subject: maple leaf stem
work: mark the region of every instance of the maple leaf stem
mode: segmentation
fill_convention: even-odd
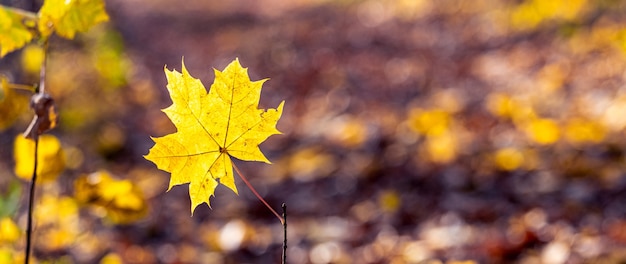
[[[237,173],[242,179],[244,182],[255,195],[274,215],[278,218],[281,223],[281,224],[285,225],[285,219],[278,214],[259,194],[253,187],[247,179],[241,172],[238,168],[234,163],[232,163],[233,167]]]

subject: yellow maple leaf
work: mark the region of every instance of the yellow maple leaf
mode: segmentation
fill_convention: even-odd
[[[219,182],[238,194],[234,181],[231,157],[248,161],[258,161],[270,163],[257,146],[270,136],[281,133],[276,129],[276,124],[282,113],[284,101],[275,109],[258,109],[262,85],[267,79],[251,82],[246,69],[235,59],[222,71],[215,70],[215,80],[208,93],[200,80],[193,78],[188,72],[183,62],[181,73],[164,69],[168,82],[167,86],[173,104],[163,110],[177,128],[176,133],[153,139],[155,143],[145,158],[156,164],[159,169],[170,172],[171,176],[168,191],[175,185],[189,183],[192,215],[198,205],[205,203],[210,206],[209,200]]]
[[[39,18],[38,23],[38,27],[41,34],[46,37],[51,35],[54,30],[58,35],[67,38],[72,39],[76,32],[84,32],[93,26],[99,23],[108,21],[109,17],[106,12],[103,0],[46,0],[43,5],[38,14]]]

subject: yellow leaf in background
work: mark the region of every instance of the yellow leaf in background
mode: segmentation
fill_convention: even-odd
[[[9,217],[5,217],[1,219],[0,220],[0,244],[3,243],[12,243],[18,240],[21,234],[21,232],[19,228],[15,222],[10,218]]]
[[[35,207],[34,216],[36,225],[36,229],[41,238],[36,241],[37,247],[52,251],[67,248],[75,243],[81,231],[80,219],[78,213],[78,205],[74,198],[67,196],[60,196],[49,194],[45,194],[39,199],[39,203]]]
[[[512,118],[518,106],[514,100],[509,96],[504,94],[496,93],[490,93],[487,97],[485,101],[485,106],[493,115],[504,118]]]
[[[127,57],[124,49],[124,45],[122,37],[116,30],[111,27],[105,26],[95,28],[85,35],[90,41],[90,57],[95,68],[103,80],[102,89],[116,89],[125,86],[127,82],[127,76],[132,64]]]
[[[0,263],[7,264],[15,263],[16,264],[20,263],[24,263],[24,260],[18,261],[15,255],[14,256],[14,252],[16,252],[16,249],[14,249],[14,246],[0,246]]]
[[[501,169],[511,171],[517,169],[524,164],[524,157],[523,153],[519,150],[514,148],[504,148],[497,151],[494,156],[494,160],[497,166]]]
[[[605,128],[600,124],[592,121],[580,119],[576,118],[568,121],[565,128],[565,136],[567,140],[573,143],[599,143],[605,138],[606,132]]]
[[[309,147],[300,149],[293,153],[288,158],[288,163],[287,165],[288,173],[298,180],[305,181],[313,180],[313,179],[330,175],[336,168],[335,160],[333,156],[324,152],[322,148],[316,147]]]
[[[328,135],[330,140],[348,148],[353,147],[357,147],[363,144],[367,140],[368,136],[368,131],[367,124],[357,118],[348,116],[341,116],[343,117],[336,118],[336,120],[329,125],[328,130]]]
[[[109,253],[106,255],[100,260],[100,264],[122,264],[124,263],[122,259],[118,254],[114,253]]]
[[[14,50],[21,48],[33,39],[33,34],[22,22],[23,17],[17,14],[11,10],[4,7],[0,6],[0,57],[1,57]]]
[[[543,145],[552,144],[559,140],[560,134],[560,130],[556,122],[550,119],[544,118],[538,118],[530,121],[525,125],[524,129],[528,137],[535,142]]]
[[[106,218],[117,224],[126,224],[141,219],[147,212],[147,203],[141,190],[131,180],[121,180],[115,179],[108,171],[99,171],[88,175],[84,175],[75,180],[74,185],[76,199],[82,204],[86,204],[103,209],[106,213]]]
[[[55,31],[58,35],[66,38],[73,39],[76,32],[84,32],[93,26],[101,22],[106,22],[109,18],[106,12],[103,0],[46,0],[39,12],[39,18],[38,25],[40,33],[45,37],[49,36]]]
[[[270,163],[257,146],[270,136],[280,133],[275,126],[282,113],[284,101],[275,109],[258,109],[258,105],[262,86],[265,80],[251,82],[245,67],[244,69],[236,58],[222,71],[215,70],[215,80],[208,93],[202,83],[189,74],[183,63],[181,72],[165,70],[168,83],[167,87],[173,102],[171,106],[163,110],[176,127],[178,132],[154,139],[155,144],[145,158],[155,163],[159,169],[170,172],[171,176],[168,190],[177,185],[188,183],[191,202],[191,213],[199,204],[206,203],[210,206],[209,200],[219,182],[237,193],[237,189],[234,181],[231,157],[248,161],[258,161]]]
[[[551,0],[547,1],[543,0],[529,0],[513,8],[512,12],[510,16],[512,26],[520,30],[533,29],[546,20],[574,20],[584,9],[587,0]]]
[[[0,247],[0,263],[14,263],[12,262],[13,258],[13,250],[7,247]]]
[[[427,155],[431,161],[438,163],[446,163],[450,162],[457,157],[458,151],[458,140],[454,134],[450,132],[444,132],[443,134],[435,136],[427,137],[424,147]]]
[[[37,77],[40,73],[40,69],[42,65],[44,57],[44,52],[42,46],[40,45],[31,44],[26,46],[23,50],[21,56],[21,61],[22,69],[29,74]]]
[[[60,223],[68,223],[75,224],[71,221],[76,221],[78,217],[78,206],[74,198],[67,196],[58,196],[50,194],[46,194],[40,198],[40,203],[35,208],[35,218],[37,219],[39,227],[52,224],[56,225]]]
[[[57,177],[65,168],[65,156],[59,140],[55,137],[51,135],[42,135],[39,137],[38,162],[37,172],[38,176],[38,181],[45,182],[54,181]],[[15,138],[14,148],[15,168],[15,172],[18,177],[29,181],[32,177],[34,162],[34,149],[35,145],[33,140],[25,138],[20,135]]]
[[[29,99],[26,95],[16,92],[9,88],[9,84],[7,79],[3,76],[0,75],[0,131],[4,130],[13,124],[20,114],[26,111],[28,105]]]
[[[409,126],[415,131],[421,134],[432,136],[437,136],[441,135],[447,131],[449,126],[451,122],[451,117],[449,113],[440,109],[425,110],[423,109],[412,109],[409,114]]]

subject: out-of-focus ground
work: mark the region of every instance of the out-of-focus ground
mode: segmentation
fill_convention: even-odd
[[[38,225],[34,255],[43,263],[254,263],[279,263],[283,227],[238,178],[239,196],[220,186],[211,201],[212,209],[201,205],[191,218],[187,186],[178,186],[166,193],[169,176],[142,157],[153,144],[149,137],[166,135],[176,129],[160,110],[170,105],[163,68],[180,70],[182,57],[189,72],[209,87],[213,77],[213,68],[222,69],[237,56],[254,80],[269,78],[262,93],[261,108],[273,108],[286,99],[284,114],[277,127],[284,133],[270,138],[260,146],[273,164],[237,162],[251,182],[277,211],[285,201],[289,212],[288,263],[452,263],[459,260],[481,263],[617,263],[626,261],[626,165],[624,161],[626,114],[626,12],[624,1],[506,1],[502,0],[446,1],[230,1],[215,3],[206,1],[113,0],[106,3],[112,21],[72,40],[52,39],[47,88],[57,102],[61,125],[50,133],[58,137],[65,156],[64,170],[54,182],[42,185],[37,194]],[[15,178],[12,142],[25,129],[33,114],[25,109],[0,135],[0,193],[3,198],[0,215],[25,229],[26,194],[27,182]],[[14,52],[2,60],[0,71],[16,83],[36,83],[38,74],[29,73],[29,53]],[[0,253],[20,258],[24,236],[14,239],[0,238]]]

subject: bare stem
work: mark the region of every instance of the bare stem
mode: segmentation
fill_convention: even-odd
[[[33,173],[30,186],[29,195],[28,217],[27,220],[26,241],[25,264],[29,264],[30,257],[32,248],[33,218],[34,202],[36,186],[37,175],[38,159],[38,154],[39,136],[37,133],[34,139],[35,143],[34,160]],[[42,63],[40,71],[40,82],[36,93],[44,94],[45,92],[46,65],[48,49],[48,40],[44,38],[43,45],[44,57]]]
[[[240,171],[237,166],[233,163],[233,166],[238,175],[241,177],[244,182],[255,195],[272,213],[276,216],[283,225],[285,224],[285,220],[264,200],[252,186],[247,179]]]
[[[37,93],[44,94],[45,92],[45,85],[46,71],[46,67],[48,54],[48,40],[44,39],[42,44],[44,53],[42,63],[40,70],[40,81]]]
[[[287,262],[287,237],[287,208],[285,203],[283,203],[282,206],[283,212],[282,217],[284,221],[283,224],[284,237],[283,244],[283,255],[282,264],[286,264]]]
[[[33,227],[32,229],[33,215],[33,206],[34,202],[36,185],[37,174],[38,158],[37,160],[38,152],[38,145],[39,141],[37,136],[34,140],[35,142],[34,161],[33,172],[30,186],[29,195],[28,217],[27,220],[26,241],[25,264],[29,264],[29,260],[31,251],[32,239]]]

